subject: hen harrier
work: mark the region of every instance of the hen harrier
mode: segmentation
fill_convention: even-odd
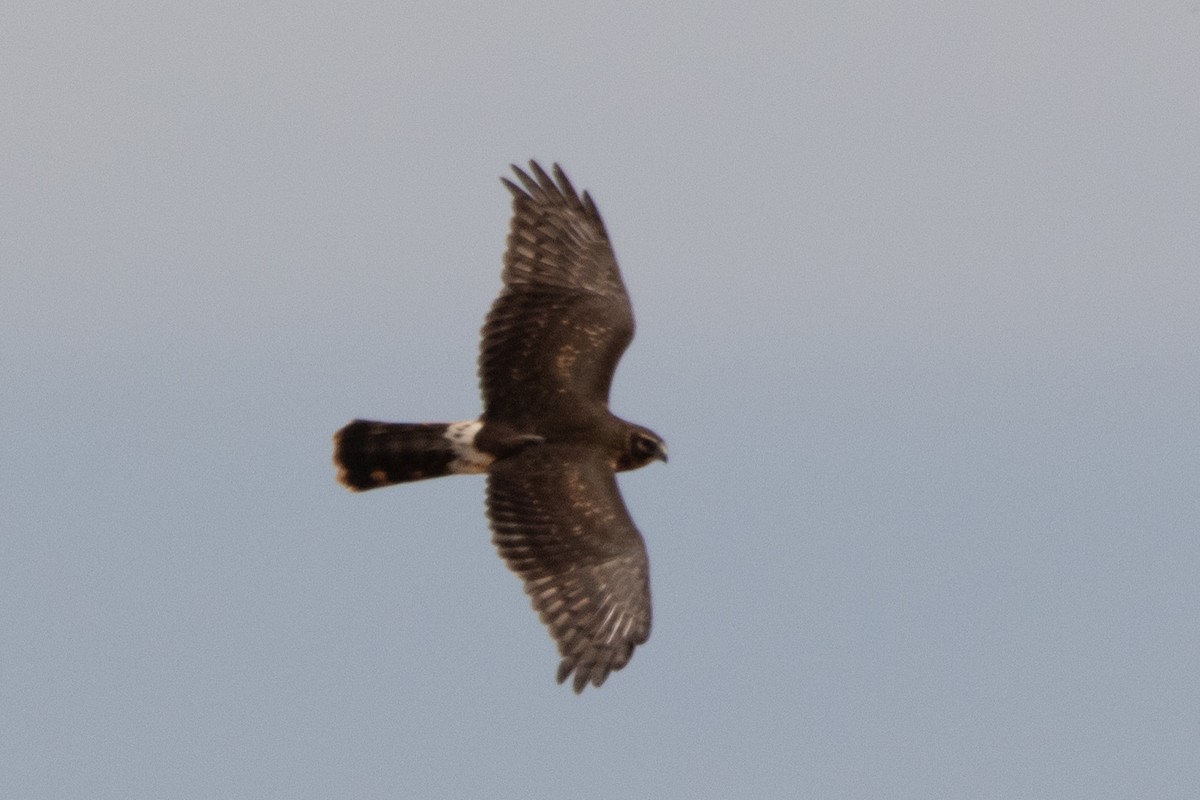
[[[556,641],[562,658],[556,678],[561,684],[574,672],[573,690],[579,694],[589,682],[600,687],[610,672],[626,666],[636,646],[647,641],[652,618],[645,545],[619,493],[614,474],[668,458],[664,441],[649,429],[620,419],[609,412],[608,397],[616,364],[635,333],[631,306],[601,216],[588,193],[578,194],[558,164],[551,177],[535,162],[530,162],[531,174],[513,166],[521,185],[501,179],[513,196],[513,213],[502,275],[503,287],[483,326],[479,370],[484,411],[478,420],[450,423],[391,423],[355,420],[334,434],[334,459],[340,481],[354,491],[453,474],[487,473],[487,512],[499,554],[522,579],[534,607]]]

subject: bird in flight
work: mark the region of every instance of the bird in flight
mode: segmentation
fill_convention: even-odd
[[[610,387],[618,361],[635,334],[632,310],[605,227],[590,194],[579,195],[557,163],[550,176],[533,160],[528,173],[513,165],[516,181],[501,179],[513,196],[513,215],[503,261],[502,288],[483,325],[479,365],[483,410],[479,419],[452,423],[395,423],[354,420],[334,434],[334,459],[340,483],[355,491],[453,474],[487,474],[487,513],[499,555],[522,579],[533,606],[555,640],[561,657],[556,680],[561,683],[573,675],[573,691],[603,684],[609,673],[627,665],[636,646],[648,640],[651,622],[648,560],[644,542],[620,495],[614,474],[668,458],[664,440],[648,428],[619,419],[608,410]]]

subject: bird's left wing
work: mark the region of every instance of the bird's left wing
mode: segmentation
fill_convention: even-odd
[[[518,455],[495,463],[489,473],[487,506],[496,545],[507,565],[521,576],[534,607],[556,641],[562,658],[557,677],[560,683],[574,672],[573,688],[578,694],[589,682],[599,687],[610,673],[627,664],[635,647],[648,639],[651,622],[648,560],[644,543],[621,498],[613,471],[601,452],[591,447],[559,444],[532,447]]]

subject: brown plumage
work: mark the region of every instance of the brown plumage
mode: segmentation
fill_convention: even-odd
[[[650,430],[621,420],[607,409],[614,368],[635,333],[632,309],[601,217],[587,192],[580,196],[556,164],[552,177],[533,161],[529,173],[512,167],[520,185],[502,178],[513,196],[513,214],[502,275],[503,287],[483,326],[479,368],[484,410],[478,421],[421,425],[355,421],[335,434],[335,458],[341,482],[356,490],[448,474],[487,472],[487,510],[499,554],[523,580],[533,605],[559,646],[559,683],[573,674],[576,693],[590,683],[597,686],[628,662],[636,646],[647,641],[652,619],[645,545],[620,496],[614,474],[667,458],[664,441]]]

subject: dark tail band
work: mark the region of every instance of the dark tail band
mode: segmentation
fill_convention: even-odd
[[[353,491],[363,491],[394,484],[443,476],[453,473],[451,465],[459,455],[452,440],[446,436],[449,425],[440,423],[391,423],[355,420],[334,434],[334,463],[338,470],[338,480]]]

